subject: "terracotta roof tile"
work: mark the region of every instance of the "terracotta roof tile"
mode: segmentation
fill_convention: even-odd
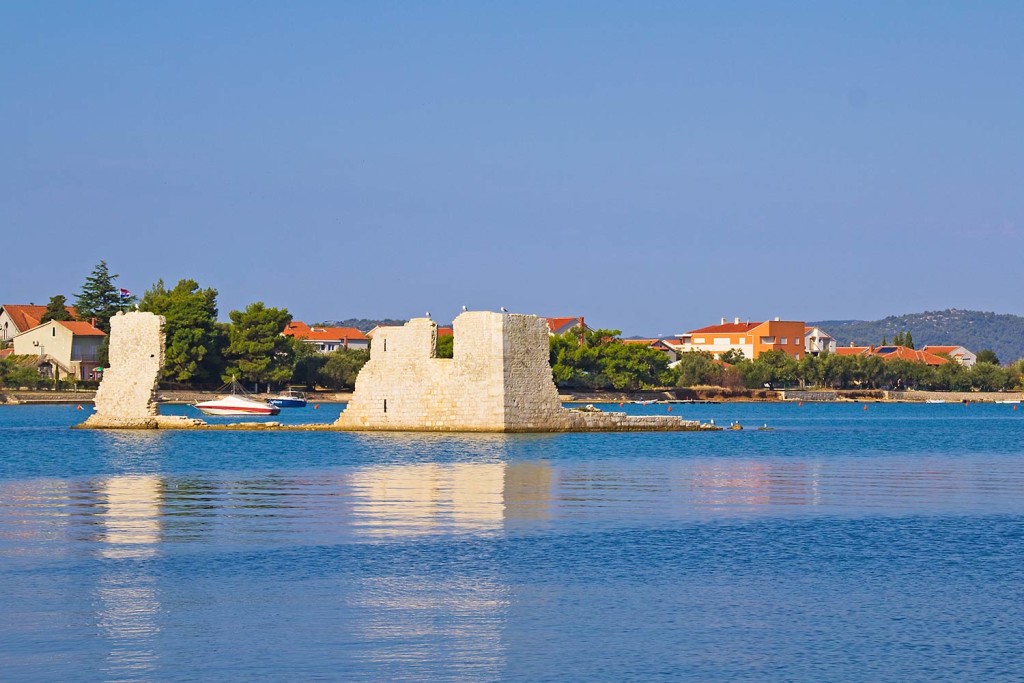
[[[687,333],[691,335],[696,334],[731,333],[737,334],[746,333],[764,323],[760,322],[734,323],[719,324],[693,330]]]
[[[59,324],[70,330],[74,335],[81,336],[106,336],[106,333],[87,322],[77,321],[59,321]]]
[[[561,331],[565,331],[581,324],[583,319],[582,317],[557,317],[553,318],[546,318],[549,328],[552,333],[557,333]]]
[[[310,327],[300,321],[294,321],[282,332],[286,336],[293,336],[300,339],[307,339],[317,341],[342,341],[367,340],[366,335],[357,329],[349,327]]]
[[[39,325],[42,318],[45,314],[47,306],[5,304],[2,307],[17,327],[19,332],[24,332]],[[74,307],[68,306],[65,309],[74,317],[78,317]]]

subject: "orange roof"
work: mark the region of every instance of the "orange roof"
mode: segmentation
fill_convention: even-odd
[[[297,333],[302,332],[307,332],[311,329],[304,322],[298,321],[293,321],[288,323],[283,333],[286,336],[296,336]]]
[[[293,336],[300,339],[319,341],[366,340],[367,336],[357,329],[349,327],[311,327],[300,321],[292,321],[282,333],[286,336]]]
[[[947,346],[927,345],[921,350],[933,354],[945,353],[948,354],[952,354],[962,347],[958,346]]]
[[[650,339],[625,339],[621,340],[623,344],[646,345],[651,345],[659,342],[661,340],[654,338]]]
[[[872,351],[872,347],[868,346],[863,346],[859,347],[853,346],[855,347],[837,347],[835,351],[836,355],[858,355],[867,354]]]
[[[81,336],[106,336],[106,333],[87,322],[77,321],[58,321],[58,323],[71,331],[74,335]]]
[[[4,358],[13,354],[14,352],[13,348],[8,348],[10,349],[4,349],[0,350],[0,358]]]
[[[912,349],[902,346],[887,346],[885,347],[880,347],[873,353],[886,360],[892,360],[897,359],[923,363],[934,366],[948,363],[949,361],[926,351]]]
[[[749,322],[745,323],[729,323],[714,325],[693,330],[688,333],[689,335],[701,333],[705,334],[724,333],[746,333],[762,324],[762,322]]]
[[[556,317],[554,318],[546,318],[549,328],[552,333],[557,333],[583,324],[583,317]]]
[[[39,325],[42,318],[45,314],[47,307],[34,305],[21,305],[5,304],[1,306],[7,313],[21,333]],[[77,317],[74,307],[66,306],[66,310],[74,317]]]
[[[442,327],[437,327],[437,336],[442,337],[453,336],[453,328],[450,326],[446,326]]]

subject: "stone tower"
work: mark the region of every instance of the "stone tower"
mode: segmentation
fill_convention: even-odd
[[[334,426],[349,430],[535,432],[582,430],[664,430],[685,428],[681,420],[671,417],[628,417],[620,413],[580,414],[562,408],[550,369],[548,328],[544,319],[529,315],[476,311],[462,313],[453,321],[454,349],[452,360],[435,358],[436,324],[428,318],[416,318],[400,327],[380,328],[372,340],[371,357],[358,376],[352,399]]]

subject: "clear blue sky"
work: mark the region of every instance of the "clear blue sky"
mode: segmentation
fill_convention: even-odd
[[[552,315],[586,315],[589,322],[634,333],[669,334],[728,318],[866,318],[954,306],[1021,314],[1024,231],[1024,3],[986,3],[602,3],[575,3],[199,2],[5,3],[0,13],[0,301],[22,303],[74,292],[97,261],[105,258],[124,286],[140,293],[155,280],[191,277],[220,291],[221,314],[255,300],[286,307],[300,319],[433,315],[446,322],[463,306]]]

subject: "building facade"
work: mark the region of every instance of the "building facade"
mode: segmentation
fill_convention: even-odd
[[[40,325],[41,320],[46,311],[47,306],[7,304],[0,305],[0,342],[9,342],[17,335]],[[74,307],[69,306],[65,308],[72,317],[77,317]]]
[[[831,335],[817,327],[805,327],[804,331],[805,349],[806,354],[816,356],[825,353],[836,353],[837,342]]]
[[[50,321],[13,337],[13,347],[15,355],[35,356],[39,359],[38,366],[42,375],[56,379],[64,379],[73,378],[79,380],[99,379],[96,369],[99,365],[99,350],[105,337],[105,333],[86,322],[70,321]]]
[[[720,324],[701,328],[679,335],[679,343],[675,346],[680,352],[697,351],[706,351],[717,357],[733,349],[741,350],[746,358],[755,359],[761,354],[767,351],[782,351],[792,358],[801,359],[806,353],[804,335],[806,327],[803,322],[791,321],[783,321],[778,318],[761,322],[742,322],[736,317],[731,324],[723,317]]]

